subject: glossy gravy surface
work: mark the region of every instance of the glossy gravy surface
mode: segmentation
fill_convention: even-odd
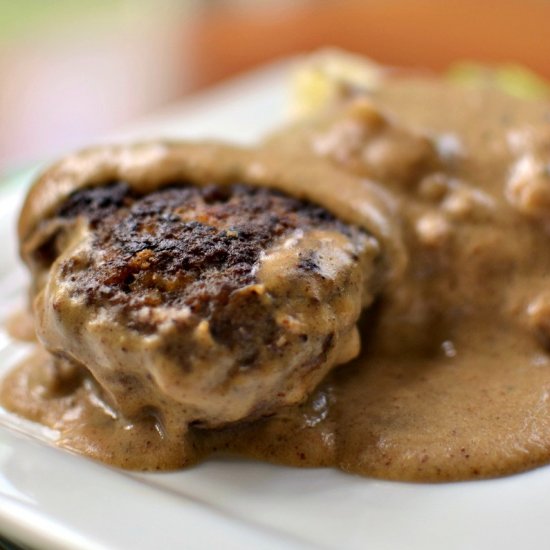
[[[332,466],[363,475],[397,480],[440,481],[496,476],[516,472],[550,461],[550,274],[550,107],[542,104],[524,102],[493,91],[456,89],[433,79],[388,81],[366,102],[360,102],[323,121],[302,125],[277,135],[265,145],[266,151],[290,148],[304,156],[323,155],[341,169],[370,177],[388,189],[399,203],[394,222],[403,226],[408,255],[407,271],[397,283],[386,290],[361,321],[362,352],[359,358],[333,372],[304,405],[285,409],[270,418],[216,430],[187,429],[178,417],[123,419],[106,404],[97,385],[83,371],[69,365],[54,364],[43,351],[9,375],[2,388],[2,403],[9,409],[61,431],[61,445],[114,464],[140,469],[185,466],[216,452],[229,453],[297,466]]]

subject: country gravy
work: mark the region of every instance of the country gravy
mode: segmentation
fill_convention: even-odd
[[[425,481],[448,481],[505,475],[550,462],[550,227],[550,105],[518,100],[493,90],[467,90],[429,79],[389,79],[366,100],[359,100],[320,121],[300,124],[269,139],[264,146],[264,155],[277,157],[282,149],[297,151],[303,161],[319,155],[341,171],[370,179],[384,187],[396,205],[389,218],[403,232],[407,261],[361,321],[362,353],[356,360],[333,371],[304,405],[279,411],[275,416],[218,430],[187,429],[176,416],[159,419],[152,415],[127,422],[108,405],[92,378],[72,365],[54,365],[42,349],[7,377],[2,387],[1,402],[10,410],[61,431],[59,444],[109,463],[139,469],[175,467],[188,465],[215,453],[230,453],[294,466],[332,466],[353,473],[387,479]],[[332,186],[336,203],[341,189],[336,176]],[[392,261],[400,263],[397,251]]]

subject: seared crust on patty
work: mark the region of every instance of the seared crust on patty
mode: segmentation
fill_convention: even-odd
[[[83,295],[87,307],[111,307],[116,313],[118,322],[146,334],[152,334],[158,327],[154,318],[143,314],[144,309],[158,306],[188,309],[197,320],[207,319],[214,339],[232,348],[241,347],[247,356],[241,360],[249,363],[258,353],[255,347],[262,345],[273,345],[279,334],[270,311],[249,302],[244,310],[232,299],[233,292],[258,282],[257,265],[262,253],[276,241],[296,230],[329,229],[356,238],[365,233],[359,229],[342,223],[322,208],[283,195],[275,191],[242,185],[193,187],[189,186],[170,186],[140,198],[124,183],[120,182],[102,187],[76,191],[60,209],[58,215],[65,220],[85,216],[93,229],[92,253],[84,269],[73,257],[61,265],[61,274],[72,282],[74,299]],[[318,269],[313,254],[304,251],[298,268],[313,275]],[[261,333],[261,338],[250,338]]]
[[[213,427],[273,413],[282,407],[303,401],[333,367],[354,358],[360,349],[356,324],[363,308],[371,303],[387,271],[380,242],[368,229],[370,219],[379,228],[386,222],[376,200],[355,206],[360,225],[339,220],[325,208],[296,196],[289,196],[272,188],[292,188],[281,175],[257,185],[260,165],[243,165],[242,152],[217,147],[226,157],[211,159],[212,147],[182,146],[151,149],[162,158],[129,167],[115,164],[90,165],[90,152],[49,170],[30,194],[20,223],[23,255],[33,274],[34,311],[38,336],[50,353],[89,370],[115,411],[130,419],[140,415],[145,408],[162,417],[177,417],[175,424],[193,423]],[[116,148],[104,153],[109,162],[121,152]],[[243,171],[257,174],[249,180],[234,177]],[[107,177],[119,173],[129,174],[129,179]],[[219,176],[206,181],[208,172]],[[189,179],[174,175],[189,174]]]
[[[244,181],[253,186],[274,189],[296,198],[309,201],[326,209],[343,221],[363,228],[380,242],[382,249],[382,283],[396,285],[404,271],[406,260],[399,224],[394,223],[398,206],[389,194],[364,178],[343,172],[324,159],[312,155],[305,158],[269,148],[248,149],[215,142],[190,143],[186,142],[152,141],[125,145],[110,145],[91,148],[69,155],[50,167],[38,178],[27,196],[18,223],[18,231],[22,258],[29,264],[35,279],[40,278],[41,265],[33,265],[36,250],[48,236],[60,207],[78,190],[104,187],[108,182],[125,181],[138,195],[145,195],[165,186],[171,182],[188,182],[198,187],[214,183],[224,186]],[[334,181],[338,181],[338,191],[334,192]]]

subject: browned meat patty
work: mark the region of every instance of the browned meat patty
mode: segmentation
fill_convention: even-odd
[[[267,190],[242,186],[226,187],[173,187],[142,197],[132,197],[124,183],[77,193],[60,211],[60,216],[70,218],[83,213],[90,220],[94,231],[92,246],[100,260],[93,265],[93,269],[82,269],[74,259],[63,264],[63,274],[75,284],[73,296],[82,294],[88,307],[112,306],[119,321],[144,334],[155,332],[158,324],[151,318],[141,314],[143,307],[168,306],[188,309],[198,319],[208,319],[214,339],[245,354],[239,358],[241,366],[252,366],[261,346],[273,344],[280,335],[269,308],[257,308],[247,311],[235,304],[231,294],[257,282],[256,266],[262,253],[277,239],[298,229],[305,231],[315,228],[323,228],[338,231],[349,237],[358,237],[359,231],[337,221],[324,210]],[[301,252],[298,267],[306,273],[315,273],[319,271],[314,250]],[[251,293],[252,301],[258,302],[257,294]]]
[[[356,356],[359,347],[356,325],[362,307],[372,300],[371,288],[377,272],[378,244],[366,231],[341,223],[324,209],[270,190],[243,185],[198,187],[176,184],[141,197],[120,181],[109,185],[76,191],[58,210],[55,222],[59,228],[36,252],[35,261],[53,263],[43,289],[38,294],[35,307],[39,336],[50,351],[88,368],[120,411],[129,416],[151,406],[164,409],[175,401],[192,421],[210,427],[273,413],[277,408],[303,400],[332,367]]]

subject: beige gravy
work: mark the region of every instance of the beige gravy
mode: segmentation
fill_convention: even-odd
[[[218,430],[186,429],[177,417],[164,419],[162,425],[152,416],[129,424],[107,406],[97,385],[81,370],[52,364],[43,351],[9,375],[2,387],[1,401],[8,409],[61,431],[60,444],[110,463],[141,469],[185,466],[214,453],[230,453],[278,463],[302,466],[334,466],[353,473],[389,479],[423,481],[444,481],[504,475],[550,462],[550,323],[550,247],[550,106],[517,100],[494,91],[464,90],[430,79],[396,79],[385,82],[366,105],[345,109],[343,114],[284,132],[265,144],[266,155],[289,147],[306,159],[312,154],[328,157],[335,167],[380,181],[398,202],[394,223],[403,225],[409,260],[405,275],[387,290],[362,320],[362,355],[330,375],[304,405],[282,410],[274,417]],[[336,177],[333,191],[340,191]]]

